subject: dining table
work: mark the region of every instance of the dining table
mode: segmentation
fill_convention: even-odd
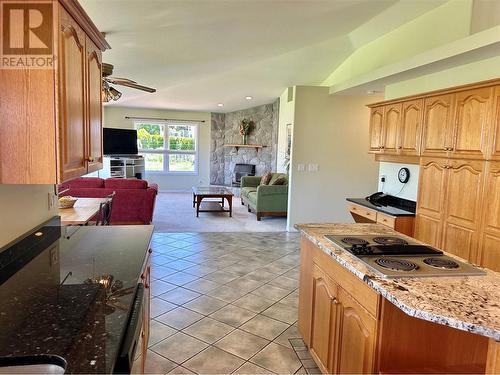
[[[85,225],[99,212],[101,203],[106,202],[108,198],[78,198],[73,207],[67,208],[59,208],[59,214],[61,218],[61,225]]]

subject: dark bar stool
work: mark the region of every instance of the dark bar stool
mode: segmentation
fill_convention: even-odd
[[[100,206],[99,211],[99,215],[97,220],[96,225],[110,225],[110,221],[112,209],[113,200],[116,193],[116,192],[111,193],[113,194],[108,195],[106,201],[101,203]]]

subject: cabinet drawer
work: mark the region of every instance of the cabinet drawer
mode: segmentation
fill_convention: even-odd
[[[395,227],[396,222],[396,218],[388,215],[383,214],[379,212],[377,214],[377,223],[379,223],[394,229]]]
[[[377,221],[377,211],[372,210],[356,204],[348,204],[348,210],[352,213],[354,213],[361,216],[374,221]]]

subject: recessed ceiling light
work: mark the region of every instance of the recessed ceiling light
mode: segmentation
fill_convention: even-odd
[[[250,100],[254,99],[253,98],[252,96],[246,96],[245,99]]]
[[[382,91],[372,90],[368,90],[367,93],[368,94],[370,95],[375,94],[382,93]]]
[[[225,105],[222,103],[218,103],[217,105],[218,107],[222,107]]]

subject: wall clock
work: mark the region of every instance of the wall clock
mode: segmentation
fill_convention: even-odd
[[[410,177],[410,172],[408,168],[404,167],[400,169],[398,173],[398,178],[401,183],[407,183]]]

